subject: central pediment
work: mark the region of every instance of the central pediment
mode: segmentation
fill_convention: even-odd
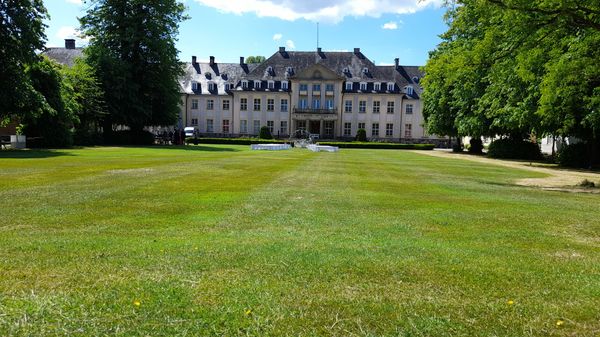
[[[330,69],[318,63],[315,64],[310,66],[311,67],[306,68],[294,75],[291,79],[302,80],[334,80],[341,81],[345,78],[340,76]]]

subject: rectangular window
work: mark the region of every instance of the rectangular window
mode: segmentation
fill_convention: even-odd
[[[288,89],[288,82],[286,81],[282,81],[281,84],[281,89],[286,90]]]
[[[307,99],[305,98],[301,98],[299,102],[300,104],[300,108],[303,109],[307,109],[308,107]]]
[[[222,121],[222,132],[226,134],[230,132],[230,124],[228,119],[226,119]]]
[[[270,89],[274,89],[274,81],[268,81],[268,88]]]
[[[208,99],[207,102],[207,110],[213,110],[214,106],[214,100],[212,99]]]
[[[333,90],[334,92],[334,85],[332,84],[326,84],[326,91],[332,92]]]
[[[359,101],[359,113],[365,113],[366,111],[366,101],[361,101],[363,100]]]
[[[366,91],[367,89],[367,83],[360,83],[360,90],[362,91]]]
[[[260,132],[260,120],[254,120],[253,123],[253,134],[258,135]]]
[[[248,125],[247,120],[240,120],[240,133],[243,134],[247,134],[248,132]]]
[[[393,124],[391,123],[387,123],[386,126],[386,136],[390,137],[393,136]]]
[[[267,111],[274,111],[274,99],[267,99]]]
[[[407,115],[413,113],[413,104],[407,104],[405,110]]]
[[[351,136],[351,131],[352,123],[348,122],[346,122],[345,124],[344,122],[344,126],[343,135],[346,136]]]
[[[196,118],[192,118],[191,121],[191,125],[193,126],[197,126],[198,124],[198,119]]]
[[[212,91],[216,90],[216,86],[215,83],[209,83],[208,86],[209,91],[213,92]]]
[[[404,137],[407,138],[412,138],[412,124],[405,124],[405,132]]]
[[[229,110],[230,108],[230,101],[228,100],[223,100],[222,102],[222,106],[223,110]]]
[[[373,104],[373,113],[380,113],[380,101],[374,101]]]
[[[306,84],[300,84],[300,89],[298,90],[303,91],[307,91],[308,89],[308,85]]]
[[[333,134],[334,122],[332,121],[325,121],[324,123],[324,127],[325,135],[330,137],[334,135]]]
[[[214,131],[213,119],[207,119],[206,122],[206,132],[209,133],[213,133]]]
[[[306,131],[306,122],[307,124],[306,120],[301,120],[303,121],[298,121],[297,124],[297,129],[300,130]]]
[[[288,100],[286,99],[281,99],[280,105],[281,109],[281,112],[287,112],[288,110]]]
[[[287,128],[288,130],[288,122],[286,121],[281,121],[280,124],[280,134],[283,135],[287,135],[288,133]]]
[[[379,136],[379,123],[372,123],[372,136]]]
[[[244,80],[243,82],[242,80],[242,87],[243,89],[247,89],[248,87],[248,81]]]
[[[394,83],[388,83],[387,86],[387,90],[390,91],[394,91]]]
[[[380,91],[381,89],[381,83],[375,83],[374,86],[374,90],[376,91]]]
[[[196,99],[192,99],[191,109],[193,110],[197,110],[198,108],[198,100]]]
[[[240,101],[240,110],[242,111],[246,111],[247,109],[247,98],[241,98]]]
[[[327,99],[326,102],[326,109],[331,110],[333,110],[334,109],[333,104],[333,99]]]
[[[263,86],[261,84],[263,83],[260,81],[254,81],[254,87],[255,89],[259,89]]]
[[[313,91],[319,91],[319,92],[321,91],[321,87],[320,84],[313,84]]]
[[[320,109],[320,99],[313,99],[313,109]]]
[[[274,131],[274,121],[267,121],[267,126],[269,130],[269,131],[272,135]]]
[[[259,98],[255,98],[254,101],[253,110],[256,111],[260,111],[261,109],[261,99]]]
[[[387,113],[389,114],[393,114],[394,112],[394,103],[393,101],[389,101],[388,103],[387,101]]]
[[[350,100],[346,100],[345,102],[344,111],[347,112],[352,112],[352,101]]]
[[[363,122],[359,122],[358,125],[358,129],[362,129],[365,130],[366,128],[366,124]]]
[[[345,89],[346,87],[346,91],[351,91],[353,87],[353,83],[351,82],[346,82]]]
[[[192,90],[194,91],[198,90],[198,83],[196,82],[192,82]]]

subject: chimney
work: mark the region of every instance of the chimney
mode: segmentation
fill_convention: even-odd
[[[192,65],[195,65],[197,62],[197,57],[196,56],[192,56]]]
[[[75,40],[73,39],[65,39],[65,48],[68,49],[75,49]]]
[[[210,56],[210,65],[213,66],[215,65],[215,58],[214,56]]]
[[[322,48],[320,47],[318,47],[317,50],[318,53],[322,53]]]
[[[354,48],[354,54],[358,54],[356,55],[360,54],[360,48]]]
[[[245,63],[244,57],[240,57],[240,65],[244,65]]]
[[[394,59],[395,63],[395,67],[396,69],[399,68],[399,58],[396,58]]]
[[[279,47],[279,52],[281,53],[285,53],[286,49],[285,51],[285,47]]]

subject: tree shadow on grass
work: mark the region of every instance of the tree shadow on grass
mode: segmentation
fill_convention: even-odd
[[[0,159],[8,158],[21,159],[36,159],[56,157],[65,156],[74,156],[74,154],[64,151],[60,150],[38,149],[28,150],[30,149],[19,150],[15,150],[9,149],[7,150],[0,150]]]
[[[201,145],[156,145],[152,146],[145,147],[151,149],[164,149],[173,150],[190,151],[213,152],[239,152],[240,150],[235,148],[227,147],[220,147]]]

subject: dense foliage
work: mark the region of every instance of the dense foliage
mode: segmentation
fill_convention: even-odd
[[[272,139],[273,137],[271,133],[269,128],[267,126],[263,126],[260,128],[259,137],[261,139]]]
[[[446,17],[450,29],[442,35],[443,42],[432,52],[425,68],[426,75],[422,82],[424,89],[424,113],[429,133],[456,136],[508,136],[516,140],[550,135],[583,139],[597,154],[600,122],[600,33],[600,3],[594,2],[551,0],[458,0],[447,2],[448,9]]]
[[[249,56],[245,59],[246,63],[250,64],[257,63],[261,63],[265,61],[267,59],[263,56]]]
[[[91,0],[86,15],[80,19],[83,31],[91,40],[86,52],[90,63],[95,69],[103,88],[108,114],[104,119],[104,132],[111,130],[114,124],[128,125],[132,130],[140,130],[149,125],[171,125],[176,123],[180,103],[178,77],[182,72],[178,59],[175,42],[179,24],[184,18],[184,5],[175,0],[155,1],[131,0]]]
[[[488,150],[488,155],[493,158],[510,159],[535,160],[541,159],[542,155],[539,146],[535,143],[528,141],[518,139],[506,138],[501,139],[497,139],[490,144]]]
[[[46,37],[44,33],[45,25],[42,21],[48,19],[48,14],[41,0],[2,0],[0,4],[0,124],[12,117],[20,118],[26,115],[35,115],[42,112],[43,96],[36,91],[25,71],[27,66],[37,62],[36,50],[43,49]]]
[[[366,142],[367,140],[366,130],[364,129],[358,129],[357,132],[356,136],[356,140],[360,142]]]

